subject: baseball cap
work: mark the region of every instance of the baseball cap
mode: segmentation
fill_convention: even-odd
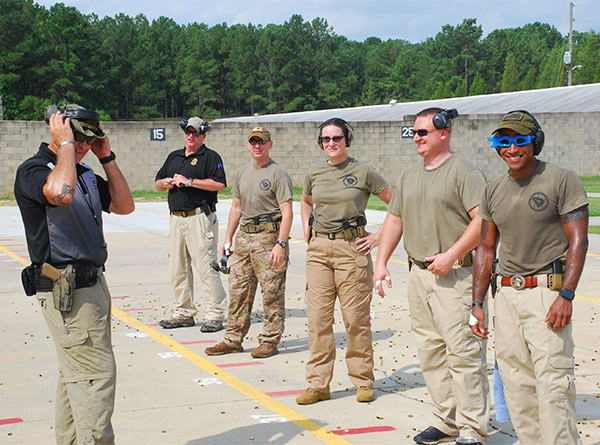
[[[514,111],[504,115],[498,127],[492,132],[492,136],[500,130],[503,129],[511,129],[521,135],[528,135],[533,134],[537,131],[537,126],[532,117],[527,113],[520,111]]]
[[[254,127],[250,132],[247,138],[249,142],[252,138],[259,138],[263,143],[267,142],[271,140],[271,136],[269,131],[262,127]]]
[[[92,112],[77,104],[69,104],[65,106],[65,113],[70,119],[72,128],[77,132],[83,134],[88,137],[93,137],[101,139],[106,137],[105,133],[99,126],[99,120],[93,119],[89,119],[82,117],[88,115],[98,115],[94,112]],[[84,110],[79,112],[78,110]]]
[[[202,119],[198,117],[190,117],[185,128],[192,127],[198,132],[202,132],[201,128],[203,123]]]

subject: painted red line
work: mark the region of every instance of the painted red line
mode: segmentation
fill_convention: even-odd
[[[22,244],[5,244],[2,246],[7,247],[24,247],[24,244],[20,243]],[[0,241],[2,241],[1,239]]]
[[[158,323],[154,323],[152,324],[147,324],[147,326],[153,327],[161,325]]]
[[[12,424],[17,423],[23,422],[23,419],[19,418],[10,418],[6,419],[0,419],[0,425]]]
[[[0,242],[11,241],[13,241],[13,239],[0,239]]]
[[[127,299],[131,297],[128,296],[118,296],[114,297],[111,297],[111,299]]]
[[[256,365],[262,365],[265,363],[261,362],[244,362],[242,363],[234,363],[228,364],[216,365],[220,368],[237,367],[249,366]]]
[[[380,427],[375,427],[355,428],[351,429],[331,430],[332,433],[340,436],[345,435],[364,434],[378,432],[382,432],[393,431],[397,429],[390,426],[378,426]]]
[[[301,390],[293,390],[287,391],[273,392],[269,392],[265,394],[272,397],[285,396],[292,395],[296,395],[304,393],[306,391],[303,389]]]
[[[135,311],[139,311],[154,310],[154,308],[134,308],[132,309],[121,309],[125,312]]]
[[[216,340],[201,340],[199,341],[191,341],[179,342],[180,344],[185,345],[195,344],[208,343],[216,343]]]

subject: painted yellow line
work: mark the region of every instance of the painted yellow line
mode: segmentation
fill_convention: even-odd
[[[24,258],[14,253],[8,249],[1,245],[0,246],[0,252],[1,252],[9,256],[13,259],[19,262],[25,266],[29,264]]]
[[[589,297],[581,296],[577,296],[574,298],[585,300],[596,302],[600,302],[600,299]]]
[[[220,368],[208,360],[198,355],[172,339],[151,328],[117,308],[112,306],[112,315],[155,339],[169,348],[177,352],[200,368],[219,379],[236,390],[274,412],[284,417],[304,430],[308,431],[314,436],[328,444],[350,444],[350,443],[321,426],[263,393],[256,388]]]

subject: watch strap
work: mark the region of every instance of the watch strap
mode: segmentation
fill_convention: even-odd
[[[559,292],[559,294],[560,296],[569,301],[571,301],[573,300],[575,296],[575,292],[571,290],[564,288]]]
[[[102,164],[105,164],[112,161],[116,159],[116,155],[112,150],[109,155],[105,157],[101,158],[99,158],[99,162]]]

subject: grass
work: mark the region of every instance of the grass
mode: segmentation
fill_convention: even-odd
[[[600,226],[594,225],[590,226],[589,227],[588,232],[594,234],[600,234]]]
[[[591,177],[580,177],[583,183],[585,188],[588,193],[600,193],[600,176],[593,176]]]

